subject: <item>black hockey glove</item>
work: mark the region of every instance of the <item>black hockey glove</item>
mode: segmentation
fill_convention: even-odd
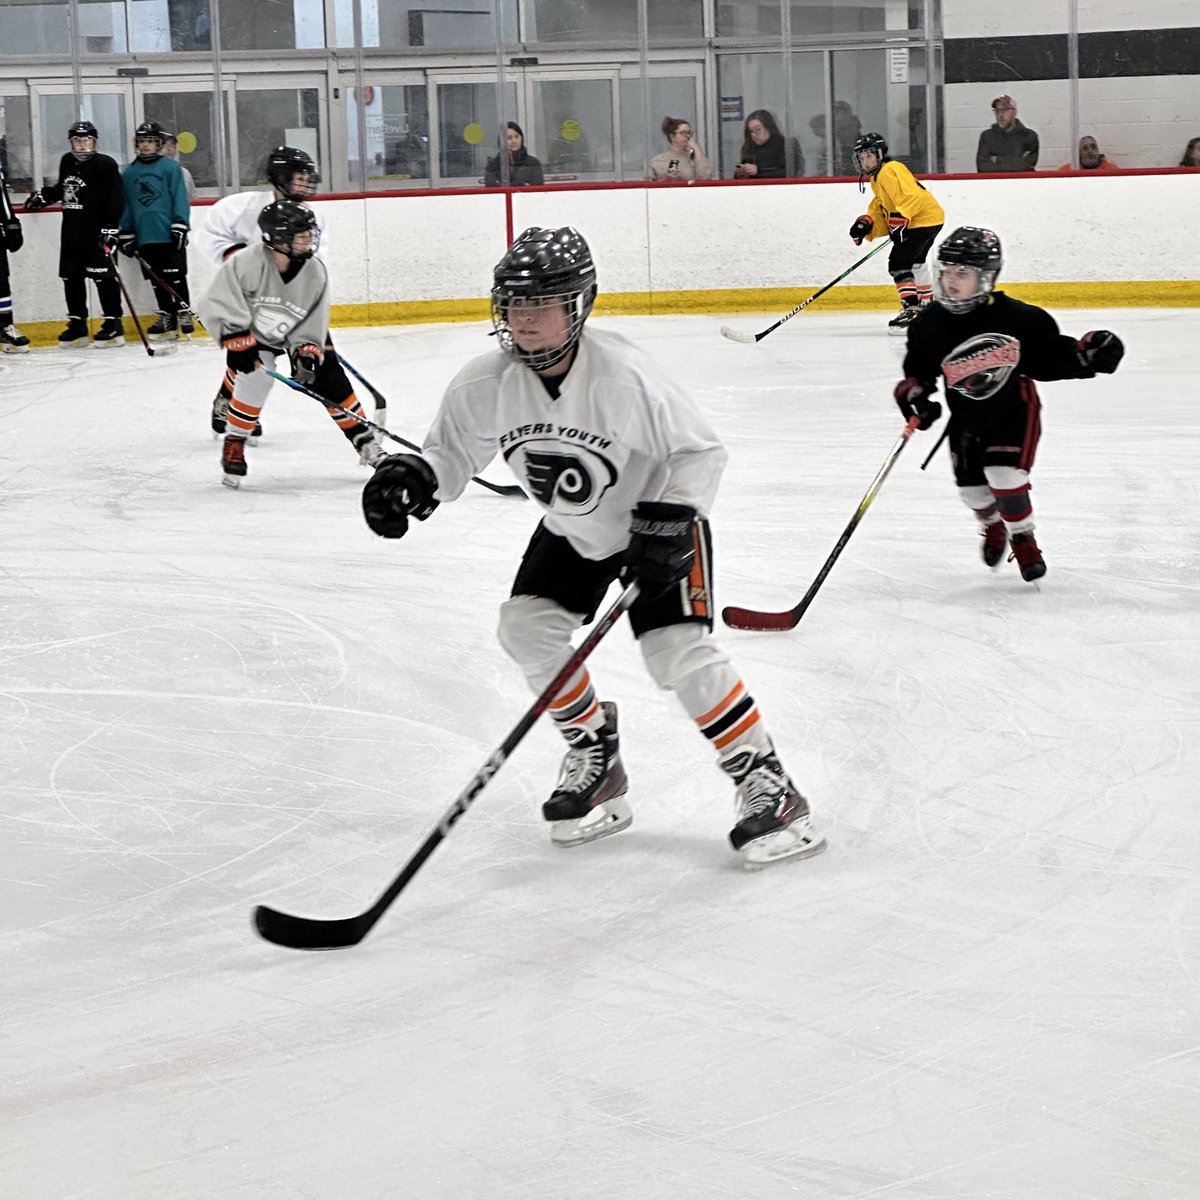
[[[685,579],[691,571],[696,558],[695,529],[697,514],[692,506],[671,503],[642,501],[633,510],[630,542],[626,552],[626,565],[622,576],[627,580],[634,579],[651,595]]]
[[[23,245],[23,234],[20,222],[15,217],[3,225],[3,241],[7,250],[14,253],[20,250]]]
[[[99,233],[99,243],[106,253],[111,255],[117,248],[119,244],[119,230],[115,228],[102,228]]]
[[[123,231],[119,234],[118,243],[118,247],[121,252],[131,258],[136,256],[138,249],[138,245],[135,233],[130,231]]]
[[[918,430],[928,430],[942,416],[942,405],[937,401],[932,399],[933,389],[914,377],[906,377],[895,386],[894,393],[895,400],[906,421],[915,416],[918,420]]]
[[[36,190],[25,200],[25,208],[29,211],[38,211],[47,207],[48,203],[40,190]]]
[[[408,532],[409,516],[424,522],[440,504],[434,497],[439,482],[432,468],[421,456],[410,454],[396,454],[384,458],[364,488],[362,499],[364,516],[370,529],[378,535],[387,538],[401,538]]]
[[[1110,374],[1115,372],[1125,353],[1123,342],[1115,333],[1104,330],[1086,332],[1076,345],[1081,363],[1096,373]]]
[[[290,353],[293,378],[304,387],[311,387],[314,382],[323,357],[321,349],[317,345],[309,343],[293,349]]]
[[[179,222],[173,222],[170,228],[171,236],[174,247],[177,251],[183,251],[186,247],[188,243],[189,229],[185,223]]]
[[[856,219],[850,228],[849,235],[856,245],[861,245],[863,240],[873,230],[873,223],[870,217],[863,215]]]
[[[256,370],[259,364],[259,347],[254,335],[247,330],[226,335],[222,340],[222,346],[226,353],[227,367],[236,373],[249,374]]]

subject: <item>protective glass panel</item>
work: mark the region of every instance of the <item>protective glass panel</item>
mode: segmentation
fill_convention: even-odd
[[[504,43],[511,45],[517,43],[517,0],[486,1],[478,0],[466,5],[460,0],[424,0],[420,3],[399,4],[386,0],[362,0],[362,47],[368,48],[403,49],[413,47],[458,47],[493,48],[497,37],[495,25],[498,8]],[[354,47],[353,0],[335,0],[336,46],[348,48]]]
[[[366,86],[363,91],[366,119],[367,186],[371,189],[420,185],[429,181],[429,121],[427,91],[424,85],[393,85],[389,86]],[[350,179],[357,182],[363,178],[358,162],[358,117],[356,88],[347,89],[347,139]]]
[[[620,86],[622,179],[629,180],[649,178],[649,161],[670,145],[660,126],[666,117],[687,120],[692,126],[695,144],[712,163],[712,155],[705,141],[697,99],[696,78],[691,75],[672,77],[651,77],[647,80],[651,111],[646,112],[643,78],[621,78]]]
[[[97,150],[114,158],[121,165],[131,156],[125,152],[130,144],[131,131],[126,126],[124,95],[109,93],[84,93],[82,111],[77,112],[73,95],[43,95],[40,100],[42,151],[47,179],[38,183],[56,181],[61,157],[71,149],[66,132],[77,119],[90,120],[98,130]]]
[[[548,182],[581,180],[586,181],[612,180],[615,176],[615,132],[613,120],[613,85],[611,79],[536,79],[533,89],[534,105],[533,133],[535,144],[544,148],[544,167]]]
[[[31,108],[28,98],[0,94],[0,166],[3,170],[9,185],[10,196],[14,204],[22,201],[27,194],[34,190]]]
[[[833,115],[835,174],[858,175],[849,157],[853,141],[860,133],[879,132],[888,143],[890,157],[900,160],[915,173],[930,172],[930,149],[927,143],[925,50],[917,47],[837,51],[831,55],[834,108]]]
[[[571,43],[621,40],[632,46],[637,44],[639,35],[638,0],[527,0],[526,9],[531,28],[522,32],[523,40],[530,42]],[[695,0],[647,0],[648,36],[652,44],[672,40],[700,38],[703,34],[703,5]]]
[[[307,151],[317,164],[323,179],[327,179],[319,138],[318,88],[250,90],[239,87],[237,98],[238,144],[237,153],[240,187],[268,186],[265,170],[267,154],[277,146],[288,145]]]
[[[920,30],[925,6],[919,2],[897,3],[893,0],[866,4],[858,0],[825,0],[821,3],[791,3],[789,15],[792,36],[840,35],[900,30]],[[782,36],[782,7],[778,0],[735,0],[729,3],[719,0],[716,7],[718,36]]]
[[[21,57],[52,54],[65,55],[71,52],[67,0],[49,0],[38,4],[12,3],[8,0],[0,0],[0,52],[5,56]]]
[[[496,86],[490,83],[439,84],[437,91],[439,148],[439,174],[445,181],[483,184],[488,160],[499,156],[501,122],[515,120],[516,104],[516,83],[508,82],[503,85],[505,115],[501,119],[496,112]],[[529,155],[539,157],[527,136],[526,148]]]
[[[231,3],[227,0],[219,10],[222,49],[228,50],[316,49],[325,47],[325,38],[323,0],[285,0],[281,3]]]
[[[145,119],[159,122],[164,129],[175,134],[177,140],[174,147],[167,146],[163,152],[174,158],[190,174],[196,189],[213,189],[218,186],[215,138],[213,134],[213,97],[211,92],[197,91],[146,92],[143,99]]]

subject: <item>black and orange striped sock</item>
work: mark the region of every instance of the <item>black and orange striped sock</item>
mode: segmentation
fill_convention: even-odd
[[[565,735],[568,728],[585,728],[597,733],[604,724],[604,713],[597,698],[587,668],[581,668],[549,706],[548,710],[559,731]]]

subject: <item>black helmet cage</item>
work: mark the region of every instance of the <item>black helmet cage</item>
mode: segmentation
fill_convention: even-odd
[[[315,189],[320,179],[315,163],[305,151],[294,147],[280,146],[273,150],[268,157],[266,171],[267,179],[288,199],[294,201],[304,200]],[[294,192],[293,187],[293,178],[297,173],[306,175],[310,187],[308,192]]]
[[[934,298],[947,310],[956,313],[966,312],[984,303],[992,291],[1003,264],[1002,248],[999,238],[992,230],[976,227],[960,227],[952,232],[939,246],[934,274]],[[944,284],[944,271],[946,266],[965,266],[975,269],[977,276],[977,288],[969,297],[954,299],[947,295]]]
[[[273,250],[283,254],[294,261],[304,261],[312,257],[319,245],[320,234],[315,215],[309,208],[290,200],[284,200],[271,203],[263,208],[258,218],[258,222],[263,242]],[[305,232],[311,233],[310,245],[300,252],[293,249],[293,243],[296,236]]]
[[[852,151],[852,159],[855,169],[859,171],[860,175],[875,175],[882,165],[888,154],[888,146],[884,136],[878,133],[872,132],[861,136],[855,141]],[[874,152],[877,157],[877,165],[868,172],[862,165],[861,156],[864,152]]]
[[[494,284],[491,295],[493,327],[504,352],[517,358],[536,371],[548,369],[565,359],[577,345],[585,322],[592,309],[597,292],[596,273],[589,247],[581,235],[570,226],[551,230],[532,226],[519,236],[494,270]],[[561,301],[566,307],[569,319],[566,338],[559,346],[536,351],[525,351],[516,344],[509,321],[510,304],[522,301],[530,302]]]

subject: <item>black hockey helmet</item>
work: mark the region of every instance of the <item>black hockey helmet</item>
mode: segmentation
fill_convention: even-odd
[[[135,140],[146,138],[155,138],[161,146],[166,139],[167,135],[161,124],[155,121],[146,121],[137,126],[134,136]]]
[[[852,162],[861,175],[876,174],[882,165],[888,154],[888,145],[882,134],[875,132],[869,132],[857,138],[852,147]],[[877,165],[869,172],[864,169],[860,156],[866,152],[873,152],[877,157]]]
[[[258,220],[263,242],[272,249],[296,261],[304,261],[313,256],[319,244],[320,234],[315,213],[304,205],[290,200],[280,200],[267,205],[260,212]],[[311,235],[307,245],[298,251],[294,245],[295,237],[306,233]]]
[[[268,156],[266,166],[266,176],[273,186],[289,200],[301,201],[314,192],[320,179],[316,166],[311,157],[302,149],[283,145],[272,150]],[[306,185],[298,191],[294,185],[297,174],[304,176]]]
[[[993,230],[977,227],[958,227],[938,247],[934,284],[934,295],[939,304],[952,312],[965,312],[982,304],[991,292],[1003,265],[1001,241]],[[975,291],[967,296],[951,297],[946,292],[944,282],[948,268],[964,268],[974,268],[977,277]]]
[[[577,344],[597,294],[596,271],[590,250],[584,238],[572,227],[549,228],[531,227],[521,233],[494,269],[494,283],[491,295],[493,325],[504,351],[519,358],[535,370],[542,370],[561,362]],[[548,301],[565,304],[569,319],[567,336],[559,346],[533,351],[522,350],[515,342],[509,320],[510,308],[514,303],[544,303]]]
[[[78,120],[68,129],[67,134],[68,139],[79,137],[89,137],[98,140],[98,132],[96,127],[92,122],[85,120]]]

